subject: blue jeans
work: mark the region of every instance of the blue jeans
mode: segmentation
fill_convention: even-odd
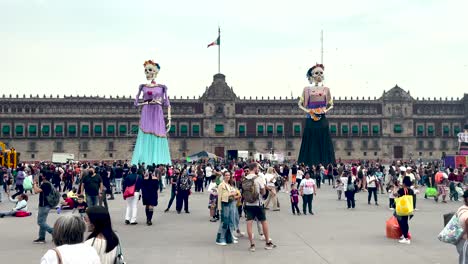
[[[232,211],[231,208],[231,204],[234,202],[222,202],[221,209],[221,217],[220,226],[219,226],[217,235],[216,240],[217,243],[225,243],[229,244],[233,243],[233,233],[234,231],[232,230],[233,226],[231,215]]]
[[[50,234],[52,234],[53,230],[47,223],[47,219],[49,212],[52,209],[48,206],[42,207],[40,205],[38,212],[37,224],[39,225],[39,234],[38,239],[43,240],[45,240],[46,231]]]
[[[94,196],[86,195],[86,202],[88,206],[88,207],[97,206],[98,204],[98,196]]]

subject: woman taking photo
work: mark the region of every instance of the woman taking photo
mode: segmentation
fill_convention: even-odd
[[[144,176],[142,186],[142,195],[143,205],[145,205],[145,209],[147,220],[147,224],[148,226],[152,225],[152,220],[154,209],[158,204],[158,192],[160,180],[161,175],[160,168],[149,167],[147,171]]]
[[[117,252],[119,243],[119,239],[115,233],[112,229],[111,219],[108,211],[105,207],[99,206],[95,206],[87,209],[85,219],[88,227],[88,231],[91,233],[85,243],[95,249],[99,257],[102,264],[114,264],[117,256]]]
[[[220,214],[221,218],[220,224],[217,235],[216,240],[217,245],[225,246],[232,243],[238,243],[234,240],[232,227],[234,226],[231,215],[232,214],[231,205],[235,200],[236,192],[229,183],[231,178],[231,174],[228,170],[222,175],[224,176],[223,180],[218,187],[218,209],[222,213]]]

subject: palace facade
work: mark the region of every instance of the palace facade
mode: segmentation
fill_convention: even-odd
[[[76,160],[126,160],[131,158],[138,128],[139,112],[133,105],[134,97],[90,97],[68,96],[62,97],[3,95],[0,99],[0,140],[21,153],[20,159],[24,161],[51,160],[53,152],[73,153]],[[334,98],[335,108],[327,114],[337,159],[407,159],[412,158],[433,159],[440,158],[444,153],[453,154],[458,149],[457,135],[468,121],[468,93],[457,99],[414,98],[402,88],[396,86],[384,92],[380,98]],[[233,150],[242,150],[252,157],[259,153],[266,155],[273,153],[295,161],[300,147],[305,115],[297,106],[297,98],[283,97],[241,98],[227,85],[224,74],[215,74],[212,83],[200,98],[171,98],[172,112],[172,124],[169,135],[172,159],[182,159],[194,153],[204,150],[223,157],[229,154],[235,155]]]

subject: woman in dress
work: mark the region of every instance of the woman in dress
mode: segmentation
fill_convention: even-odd
[[[171,121],[171,110],[166,86],[155,82],[155,79],[160,69],[160,65],[150,60],[144,63],[146,77],[149,83],[140,85],[138,93],[135,100],[135,106],[142,106],[141,115],[137,139],[132,159],[132,165],[143,164],[171,164],[171,160],[170,155],[167,137],[167,133],[170,127]],[[167,107],[168,119],[167,125],[164,120],[163,107]],[[139,99],[142,94],[144,102],[140,103]]]
[[[152,220],[154,209],[158,204],[158,193],[160,178],[160,170],[159,166],[156,168],[150,166],[145,174],[143,179],[142,190],[142,195],[143,205],[145,205],[145,210],[147,218],[147,224],[148,226],[152,225]]]
[[[333,108],[333,100],[329,88],[322,85],[324,79],[323,72],[325,67],[321,64],[317,64],[308,70],[307,77],[312,86],[305,87],[298,104],[300,109],[304,110],[307,113],[300,151],[298,159],[298,163],[303,163],[310,166],[313,165],[335,163],[335,154],[329,130],[329,125],[325,115],[329,111]]]

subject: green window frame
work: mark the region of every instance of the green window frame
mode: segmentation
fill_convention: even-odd
[[[21,125],[17,125],[15,128],[15,132],[18,136],[18,134],[23,134],[24,130],[24,127]]]
[[[184,124],[182,125],[181,126],[180,132],[183,133],[187,133],[188,131],[188,126]]]
[[[76,125],[70,125],[68,128],[69,135],[70,134],[75,134],[76,132]]]
[[[193,133],[199,133],[200,131],[200,126],[198,125],[193,125],[192,128]]]
[[[257,131],[259,134],[263,134],[264,132],[264,126],[262,125],[258,125],[257,127]]]
[[[379,134],[380,130],[380,129],[379,125],[373,125],[372,130],[374,135],[375,134]]]
[[[95,125],[94,128],[94,132],[97,134],[101,134],[102,132],[102,125]]]
[[[368,125],[363,125],[362,128],[362,132],[366,134],[369,132],[369,128]]]
[[[170,133],[175,133],[176,131],[176,126],[175,125],[171,125],[169,132]]]
[[[459,126],[455,126],[454,129],[454,134],[456,135],[461,132],[461,130]]]
[[[216,124],[215,127],[215,133],[223,133],[224,131],[224,125],[222,124]]]
[[[55,128],[55,133],[63,133],[63,126],[61,125],[57,125]]]
[[[245,133],[246,129],[245,130],[245,125],[239,125],[238,131],[240,132],[238,133]]]
[[[107,133],[115,133],[115,125],[108,125],[107,128]]]
[[[343,134],[347,134],[349,131],[348,125],[342,125],[342,132]]]
[[[81,132],[84,133],[89,133],[89,125],[82,125],[81,128]]]
[[[358,134],[359,132],[359,127],[357,125],[353,125],[352,128],[352,133],[354,134]]]
[[[283,125],[277,125],[277,132],[278,134],[282,134],[283,132]]]
[[[394,127],[394,133],[402,133],[402,128],[401,124],[395,124]]]
[[[119,128],[119,132],[122,133],[127,133],[127,125],[120,125]]]
[[[267,128],[267,133],[273,133],[273,125],[268,125]]]
[[[50,126],[48,125],[43,125],[41,130],[43,134],[49,134],[50,130]]]
[[[428,128],[428,133],[430,134],[434,133],[434,126],[433,125],[429,125]]]
[[[330,128],[330,132],[336,134],[337,132],[337,126],[335,125],[331,125]]]
[[[301,131],[301,126],[299,125],[294,125],[294,132],[296,133],[300,133]]]
[[[8,125],[4,125],[2,128],[3,135],[4,134],[10,134],[10,126]]]
[[[417,127],[417,131],[418,135],[422,135],[424,132],[424,126],[422,125],[418,125]]]
[[[131,132],[134,133],[138,133],[139,129],[139,126],[137,125],[132,125],[131,128]]]
[[[448,135],[450,131],[450,127],[446,125],[444,125],[443,128],[443,133],[446,135]]]
[[[30,134],[36,134],[37,130],[37,126],[35,125],[29,125],[28,130]]]

